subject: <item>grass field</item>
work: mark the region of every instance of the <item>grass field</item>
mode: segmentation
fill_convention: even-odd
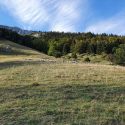
[[[48,58],[52,59],[52,57],[45,56],[46,60],[44,61],[39,61],[35,59],[42,58],[42,55],[36,54],[34,57],[31,53],[30,58],[33,57],[34,59],[27,62],[22,59],[22,55],[18,55],[19,60],[15,60],[12,55],[11,59],[5,60],[1,58],[0,67],[0,125],[125,125],[125,67],[98,64],[91,64],[79,63],[75,64],[69,63],[58,63],[47,60]],[[25,55],[25,58],[29,58],[30,55]],[[1,57],[4,56],[1,53]]]

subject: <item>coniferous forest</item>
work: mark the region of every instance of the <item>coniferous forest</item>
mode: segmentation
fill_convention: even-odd
[[[76,54],[81,54],[85,53],[90,54],[100,54],[104,53],[108,55],[110,60],[116,63],[116,64],[120,64],[124,65],[125,63],[125,36],[121,36],[110,34],[95,34],[90,32],[86,33],[76,33],[52,32],[35,32],[29,35],[21,35],[15,32],[4,28],[0,28],[0,38],[10,40],[16,43],[32,48],[49,55],[50,56],[59,57],[67,55],[68,53],[72,53],[72,55],[74,58]],[[40,35],[38,36],[40,37],[35,37],[34,35],[35,33]]]

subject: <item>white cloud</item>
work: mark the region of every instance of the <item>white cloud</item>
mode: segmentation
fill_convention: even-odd
[[[47,25],[49,30],[58,31],[76,31],[76,25],[74,24],[80,20],[80,16],[84,17],[83,16],[85,15],[80,15],[81,8],[81,3],[87,4],[86,0],[4,0],[0,1],[0,6],[4,6],[8,11],[8,12],[12,14],[15,19],[19,21],[21,25],[22,23],[24,27],[28,28],[28,27],[32,28],[39,27],[37,28]],[[83,10],[81,11],[86,11],[86,9],[81,9]],[[85,5],[86,7],[87,9],[87,5]],[[83,5],[82,7],[83,8]]]
[[[31,1],[27,0],[3,0],[5,1],[1,1],[0,3],[4,5],[13,16],[21,22],[28,25],[32,25],[42,22],[40,21],[44,21],[44,22],[48,20],[49,17],[47,16],[49,16],[45,10],[43,6],[41,6],[41,1],[39,0],[37,0],[37,3],[36,0],[29,0]]]
[[[125,14],[120,12],[121,13],[119,13],[116,15],[108,19],[99,21],[88,26],[85,30],[87,32],[92,31],[90,32],[99,33],[111,33],[121,35],[125,35]]]
[[[59,7],[57,7],[55,19],[53,21],[50,28],[51,30],[62,31],[68,32],[69,31],[74,32],[78,30],[77,28],[79,27],[76,27],[80,25],[80,21],[84,19],[88,11],[88,6],[89,4],[87,0],[60,0],[57,5]]]
[[[80,0],[75,1],[73,0],[67,0],[69,1],[64,0],[60,0],[57,4],[57,9],[56,7],[55,15],[56,15],[54,20],[53,20],[51,25],[50,28],[51,30],[58,31],[63,31],[67,32],[70,31],[75,31],[75,24],[77,20],[79,20],[80,15],[78,14],[80,14],[78,10],[78,8],[80,4]]]

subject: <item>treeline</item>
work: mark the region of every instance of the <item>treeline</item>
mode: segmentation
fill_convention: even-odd
[[[0,28],[0,38],[2,39],[6,39],[22,45],[35,49],[41,52],[46,53],[48,52],[48,43],[41,39],[33,37],[34,36],[28,35],[19,35],[18,33],[8,29],[2,28]]]
[[[71,53],[74,55],[78,53],[79,54],[87,53],[90,54],[100,54],[105,53],[111,56],[112,55],[114,56],[118,50],[123,45],[124,47],[125,41],[125,36],[120,36],[109,34],[111,35],[103,34],[94,34],[90,32],[86,33],[73,33],[55,32],[38,32],[39,36],[40,37],[34,37],[32,33],[32,35],[27,35],[23,36],[11,31],[12,30],[2,29],[1,27],[0,32],[0,38],[4,38],[10,40],[11,40],[22,45],[27,46],[42,52],[47,54],[51,56],[60,57],[69,53]],[[123,50],[121,51],[124,51],[124,48],[122,48]],[[123,59],[122,62],[124,63]],[[120,53],[119,55],[121,55]]]

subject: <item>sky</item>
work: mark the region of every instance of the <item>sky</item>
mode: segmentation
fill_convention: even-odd
[[[84,32],[101,33],[105,33],[112,34],[110,33],[121,35],[125,35],[125,0],[0,0],[0,25],[16,26],[25,29],[30,30],[45,31],[76,32]]]

